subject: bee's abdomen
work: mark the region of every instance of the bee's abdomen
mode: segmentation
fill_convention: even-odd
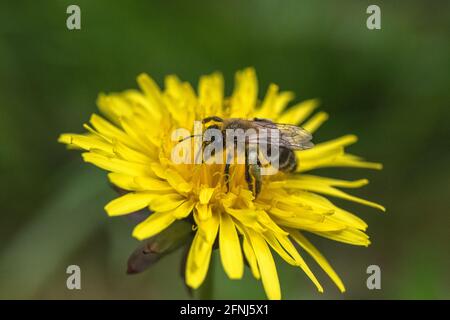
[[[295,154],[293,150],[286,148],[280,148],[279,153],[280,151],[279,160],[279,170],[287,172],[291,172],[295,170],[297,166],[297,163]]]

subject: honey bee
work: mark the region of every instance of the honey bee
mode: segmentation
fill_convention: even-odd
[[[248,146],[260,143],[262,141],[266,141],[266,146],[270,148],[275,145],[278,149],[277,155],[278,165],[278,169],[284,172],[293,172],[297,167],[297,163],[294,151],[309,149],[313,147],[312,136],[309,132],[302,128],[294,125],[275,123],[268,119],[256,118],[249,120],[234,118],[223,119],[216,116],[203,118],[202,123],[206,127],[205,134],[208,130],[215,129],[221,131],[223,143],[226,139],[226,134],[228,129],[235,130],[240,129],[245,130],[252,129],[255,134],[246,137],[244,150],[245,154],[245,178],[249,189],[256,198],[261,191],[262,183],[261,171],[262,163],[257,150]],[[230,163],[227,158],[225,169],[225,177],[229,177]],[[277,139],[269,139],[271,135],[266,132],[276,132]]]

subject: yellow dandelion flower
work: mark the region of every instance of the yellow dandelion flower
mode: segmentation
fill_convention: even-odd
[[[133,237],[142,240],[157,235],[177,220],[192,221],[195,234],[188,253],[185,276],[186,284],[195,289],[201,285],[207,273],[214,244],[217,240],[222,266],[230,279],[239,279],[243,277],[245,259],[254,277],[261,280],[268,299],[281,299],[281,292],[277,272],[272,253],[275,252],[288,263],[303,270],[321,293],[322,287],[302,257],[303,252],[308,253],[330,277],[341,291],[345,291],[342,281],[324,257],[305,237],[306,232],[349,244],[367,246],[370,242],[365,232],[367,224],[355,215],[333,204],[326,196],[337,197],[382,210],[382,206],[346,193],[338,188],[356,188],[368,184],[367,180],[346,181],[313,175],[308,171],[325,167],[347,167],[381,169],[381,164],[366,161],[359,157],[345,152],[345,147],[356,142],[357,138],[352,134],[319,144],[310,149],[295,152],[298,165],[294,173],[280,173],[263,177],[261,190],[257,197],[248,189],[243,165],[231,165],[230,179],[225,178],[223,165],[202,163],[184,164],[174,163],[171,159],[171,150],[177,142],[172,139],[171,132],[179,127],[193,130],[193,122],[209,116],[250,119],[255,117],[269,119],[277,123],[300,125],[313,134],[329,116],[324,112],[313,113],[319,103],[315,100],[304,101],[287,108],[294,97],[292,92],[279,91],[279,87],[271,83],[262,101],[258,100],[258,87],[255,71],[250,68],[237,72],[232,97],[224,97],[224,83],[222,75],[217,73],[201,77],[196,91],[187,83],[172,75],[166,77],[163,91],[147,74],[141,74],[137,80],[142,91],[130,90],[118,94],[100,95],[97,102],[103,116],[92,114],[85,134],[61,134],[59,141],[69,146],[84,149],[83,159],[107,171],[110,182],[127,193],[113,200],[104,207],[109,216],[125,215],[147,208],[151,214],[134,228]]]

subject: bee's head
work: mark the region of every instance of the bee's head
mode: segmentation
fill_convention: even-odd
[[[222,118],[216,116],[212,116],[203,119],[202,122],[205,126],[206,130],[213,129],[222,130],[224,121]]]
[[[221,128],[222,126],[218,124],[210,124],[212,125],[208,125],[206,128],[206,130],[214,129],[221,130]]]

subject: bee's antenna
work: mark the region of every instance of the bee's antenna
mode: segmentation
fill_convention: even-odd
[[[202,134],[198,134],[196,135],[192,135],[184,138],[178,141],[179,142],[181,142],[194,137],[203,136]]]

